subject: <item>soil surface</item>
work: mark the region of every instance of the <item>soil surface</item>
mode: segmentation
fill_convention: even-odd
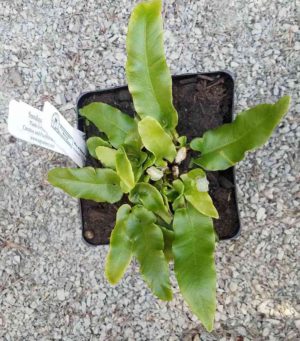
[[[179,124],[177,130],[180,135],[186,135],[189,141],[194,138],[202,136],[205,131],[216,127],[222,124],[231,122],[232,118],[233,96],[234,85],[230,76],[225,73],[219,73],[175,76],[173,80],[173,95],[174,103],[179,115]],[[225,171],[207,173],[210,184],[210,193],[221,218],[213,222],[220,240],[232,238],[239,232],[240,226],[234,183],[234,170],[232,168]],[[124,200],[116,204],[96,203],[92,201],[81,200],[81,205],[83,221],[83,235],[86,241],[94,245],[107,244],[115,222],[115,218],[118,207],[128,200],[124,197]],[[91,92],[82,96],[77,104],[79,109],[92,102],[100,101],[114,106],[130,116],[134,115],[134,109],[131,97],[126,86],[117,89]],[[79,128],[86,133],[86,138],[97,135],[102,136],[92,123],[86,124],[85,119],[79,118]],[[89,156],[85,165],[96,167],[101,167],[100,162]],[[188,169],[189,159],[181,167],[181,171]],[[189,157],[193,156],[189,152]]]

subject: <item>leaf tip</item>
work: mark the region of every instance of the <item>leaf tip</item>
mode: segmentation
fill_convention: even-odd
[[[105,276],[107,280],[110,283],[108,284],[115,285],[120,281],[111,274],[110,275],[108,268],[106,268],[105,271]]]
[[[60,168],[55,168],[50,170],[49,170],[47,174],[47,180],[50,184],[54,185],[55,172],[56,173],[58,172],[56,171]]]
[[[215,219],[219,219],[220,218],[218,213],[216,210],[214,214],[212,217]]]
[[[206,330],[210,333],[213,331],[214,327],[214,322],[213,321],[208,324],[203,324]]]
[[[291,96],[287,95],[286,95],[282,97],[277,101],[276,105],[277,105],[281,107],[283,112],[286,113],[288,111],[291,101]]]
[[[169,288],[171,287],[166,287],[164,291],[163,290],[163,294],[154,293],[160,300],[165,301],[167,302],[172,300],[173,298],[173,294],[171,289]],[[170,283],[169,284],[170,286]]]
[[[170,291],[169,291],[166,297],[165,301],[172,301],[173,297],[173,293]]]

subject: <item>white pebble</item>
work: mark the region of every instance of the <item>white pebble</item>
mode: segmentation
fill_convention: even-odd
[[[60,301],[64,301],[65,299],[65,291],[62,289],[58,289],[57,292],[57,297]]]
[[[265,208],[261,207],[260,207],[257,212],[256,217],[257,221],[262,221],[265,217],[266,216],[265,213],[266,212]]]

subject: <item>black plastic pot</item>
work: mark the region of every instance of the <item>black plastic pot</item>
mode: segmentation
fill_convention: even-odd
[[[187,135],[189,139],[203,135],[206,130],[214,128],[222,124],[231,122],[233,118],[233,108],[234,80],[228,72],[215,72],[213,73],[202,73],[173,76],[173,93],[174,103],[179,115],[179,124],[177,129],[180,135]],[[240,220],[236,195],[235,172],[234,167],[225,171],[215,172],[208,172],[207,176],[210,182],[210,193],[212,197],[220,215],[220,219],[214,221],[215,228],[220,240],[227,240],[237,238],[240,232]],[[125,202],[126,198],[116,204],[97,203],[85,200],[80,200],[83,234],[84,239],[91,245],[109,244],[109,237],[114,225],[114,220],[118,207]],[[79,109],[92,102],[104,102],[113,106],[130,115],[134,115],[134,109],[131,97],[127,85],[110,89],[87,92],[80,96],[77,103],[78,121],[78,128],[86,133],[86,139],[92,136],[101,135],[93,124],[87,122],[79,113]],[[102,166],[98,161],[88,156],[85,165],[96,167]],[[187,170],[188,159],[186,164],[181,171]]]

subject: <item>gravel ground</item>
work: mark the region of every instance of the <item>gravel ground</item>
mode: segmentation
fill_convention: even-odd
[[[165,1],[166,49],[172,72],[177,73],[229,69],[236,75],[236,110],[264,101],[273,101],[283,94],[290,94],[293,99],[291,110],[266,146],[248,157],[237,169],[239,197],[243,228],[240,238],[236,241],[220,243],[216,254],[218,274],[218,307],[215,330],[211,335],[205,332],[183,303],[174,284],[175,298],[171,303],[160,302],[152,296],[138,275],[136,266],[132,265],[122,282],[116,287],[110,287],[102,276],[107,247],[90,247],[83,243],[81,236],[78,202],[50,186],[45,180],[47,171],[56,166],[73,165],[64,157],[14,139],[8,134],[6,125],[9,99],[23,100],[40,109],[46,99],[56,106],[74,124],[76,98],[82,91],[124,84],[125,38],[128,17],[135,1],[91,0],[2,0],[0,8],[0,140],[1,147],[0,172],[0,340],[244,340],[300,340],[299,266],[299,234],[296,230],[299,207],[299,161],[297,164],[297,145],[299,141],[300,84],[300,36],[299,23],[300,7],[295,0],[257,0],[197,1],[191,0]]]

